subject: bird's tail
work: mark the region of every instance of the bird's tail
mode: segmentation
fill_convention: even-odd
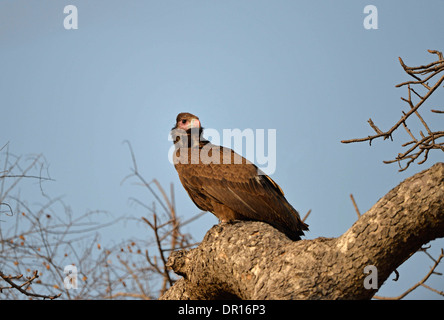
[[[303,222],[297,210],[293,208],[293,207],[288,201],[284,201],[286,209],[291,213],[291,216],[295,219],[290,219],[293,221],[288,221],[288,228],[291,233],[292,234],[286,233],[292,240],[299,240],[300,236],[304,235],[304,231],[308,231],[309,229],[309,225]]]

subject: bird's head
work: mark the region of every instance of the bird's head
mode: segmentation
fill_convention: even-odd
[[[181,129],[186,131],[190,129],[195,128],[200,129],[201,125],[198,117],[190,113],[181,113],[177,115],[176,120],[176,124],[174,128],[173,126],[173,130],[176,129]]]
[[[172,129],[171,133],[173,140],[177,147],[184,147],[199,146],[201,134],[204,132],[198,117],[190,113],[183,112],[177,115],[176,120],[176,124]],[[179,145],[177,143],[180,141]]]

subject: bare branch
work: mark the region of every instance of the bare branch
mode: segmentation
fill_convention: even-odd
[[[352,194],[350,194],[350,197],[356,212],[358,216],[358,219],[361,215],[361,214],[356,203],[354,198]]]
[[[430,150],[439,150],[444,151],[444,143],[437,141],[444,136],[442,131],[432,131],[427,123],[418,111],[424,103],[444,81],[444,75],[436,81],[433,86],[429,86],[428,82],[440,73],[444,71],[444,61],[442,52],[434,50],[428,50],[429,52],[438,56],[439,60],[433,62],[426,65],[415,67],[409,67],[399,58],[400,63],[406,73],[414,78],[416,81],[407,81],[395,86],[398,87],[407,86],[408,94],[407,98],[401,97],[401,100],[407,103],[411,109],[407,112],[402,112],[403,116],[388,131],[382,131],[375,125],[371,119],[368,120],[369,125],[377,133],[363,138],[344,140],[340,141],[343,143],[349,143],[369,141],[370,145],[373,140],[382,137],[385,139],[389,138],[399,127],[401,123],[412,140],[403,144],[403,146],[412,145],[406,152],[400,154],[393,160],[383,162],[390,163],[397,162],[400,167],[400,171],[406,170],[419,156],[423,155],[423,159],[417,163],[422,164],[427,161]],[[414,113],[427,131],[427,136],[422,131],[418,131],[422,139],[418,141],[407,126],[406,122]],[[414,85],[420,85],[426,89],[426,93],[422,95],[413,88]],[[420,101],[414,104],[412,97],[412,92]],[[444,113],[437,110],[430,110],[434,113]],[[405,167],[400,164],[404,161],[406,161]],[[429,75],[421,80],[420,76]]]
[[[436,268],[444,257],[444,250],[442,249],[441,248],[441,253],[438,258],[437,258],[435,263],[431,268],[429,272],[425,275],[423,279],[407,290],[400,295],[396,297],[384,297],[375,295],[373,298],[380,300],[399,300],[403,298],[420,286],[424,286],[437,293],[443,295],[443,293],[429,287],[424,284],[435,271]]]
[[[312,210],[310,208],[308,211],[302,219],[302,223],[303,221],[304,223],[309,216]]]
[[[13,276],[7,276],[0,271],[0,278],[1,278],[11,286],[9,287],[0,287],[0,292],[2,292],[2,290],[14,288],[23,294],[30,297],[34,297],[53,300],[61,296],[61,293],[57,295],[46,295],[33,293],[27,290],[27,289],[31,284],[33,281],[39,277],[38,272],[39,271],[35,270],[32,276],[27,278],[25,282],[20,285],[14,283],[13,279],[17,280],[23,277],[23,275]]]

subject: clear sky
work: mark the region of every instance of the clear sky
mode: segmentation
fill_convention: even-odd
[[[394,142],[375,140],[370,148],[368,143],[347,145],[339,143],[344,139],[363,137],[373,133],[366,121],[371,117],[382,130],[388,129],[408,107],[400,99],[407,91],[394,86],[408,79],[398,62],[400,55],[407,65],[422,65],[436,60],[426,49],[444,50],[443,1],[266,1],[256,0],[216,1],[212,0],[126,1],[40,1],[0,0],[0,146],[9,141],[10,151],[16,154],[43,154],[48,161],[50,174],[56,181],[45,184],[45,191],[53,196],[63,195],[75,214],[97,209],[109,211],[114,217],[136,214],[127,198],[135,195],[149,203],[155,200],[138,186],[120,182],[130,172],[131,158],[124,140],[131,141],[142,174],[148,180],[157,179],[166,188],[174,182],[179,215],[189,218],[199,212],[182,187],[175,170],[168,160],[169,132],[179,112],[187,111],[198,115],[204,127],[215,129],[276,129],[276,170],[271,176],[283,189],[289,202],[303,215],[311,208],[309,238],[338,236],[348,229],[357,218],[349,194],[353,194],[362,213],[367,210],[399,182],[443,159],[442,153],[431,154],[427,163],[421,166],[414,164],[405,172],[399,173],[396,165],[385,165],[381,161],[395,158],[407,138],[404,132],[398,131],[394,136]],[[431,263],[419,252],[408,266],[400,267],[400,281],[394,282],[389,279],[378,295],[396,295],[421,279],[428,271]],[[208,214],[188,229],[198,241],[217,220],[213,215]],[[74,4],[78,11],[78,29],[64,29],[64,8]],[[378,29],[366,29],[364,7],[369,4],[376,6],[378,14]],[[442,107],[442,89],[424,112],[431,126],[443,125],[427,110]],[[113,231],[113,240],[124,239],[137,232],[131,225],[123,225]],[[440,298],[436,295],[421,287],[408,298]],[[429,283],[441,291],[444,287],[444,277],[433,277]],[[435,253],[444,246],[443,240],[431,244]]]

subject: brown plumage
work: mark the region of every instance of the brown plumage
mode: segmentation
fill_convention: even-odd
[[[192,200],[202,210],[212,212],[220,221],[225,222],[236,220],[249,220],[262,221],[268,223],[287,235],[291,240],[299,240],[304,230],[308,230],[308,225],[301,221],[299,214],[287,201],[282,190],[275,182],[252,163],[230,149],[214,145],[202,137],[203,128],[200,123],[199,118],[189,113],[180,113],[176,119],[176,123],[171,132],[175,146],[174,163],[181,182]]]

